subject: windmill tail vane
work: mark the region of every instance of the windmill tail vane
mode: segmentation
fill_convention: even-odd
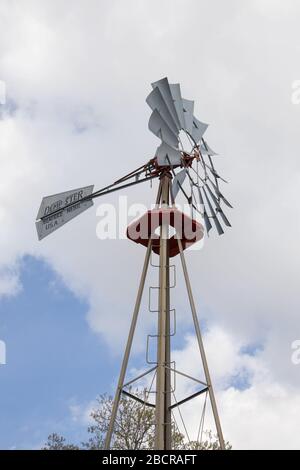
[[[140,397],[135,396],[127,386],[146,374],[154,374],[151,384],[155,381],[155,404],[149,401],[150,391],[143,402],[144,406],[151,406],[155,411],[155,448],[163,450],[172,448],[172,428],[175,410],[180,411],[180,406],[192,399],[201,395],[209,399],[219,442],[220,449],[224,449],[225,445],[206,357],[184,254],[185,249],[203,238],[205,229],[207,236],[214,226],[219,235],[223,234],[225,227],[231,226],[223,207],[233,208],[220,189],[220,183],[228,183],[216,170],[214,160],[217,154],[203,137],[209,125],[194,117],[194,102],[182,97],[180,84],[170,84],[166,77],[153,83],[146,101],[152,111],[149,120],[148,128],[160,141],[154,155],[143,165],[101,189],[94,191],[93,185],[83,187],[48,196],[43,198],[36,219],[36,227],[39,240],[44,238],[92,206],[94,199],[139,184],[157,179],[159,182],[155,208],[146,212],[139,220],[130,224],[127,230],[127,238],[146,247],[146,254],[127,342],[114,401],[108,430],[105,441],[105,449],[113,447],[113,438],[120,401],[122,396],[142,402]],[[197,340],[204,379],[200,380],[178,370],[171,358],[171,315],[170,292],[172,288],[170,281],[170,259],[179,255],[182,267]],[[126,375],[148,269],[153,253],[159,257],[159,275],[157,321],[157,333],[149,336],[157,339],[157,357],[154,366],[137,378],[126,383]],[[182,399],[177,400],[171,382],[171,374],[188,378],[200,385],[200,390]],[[190,205],[191,217],[177,209],[175,201],[180,193]],[[141,227],[147,227],[142,235],[135,237],[131,234],[138,232]],[[188,226],[192,228],[192,235],[188,237],[184,229]],[[201,215],[201,223],[194,218],[195,211]],[[169,226],[174,227],[175,235],[169,236]]]

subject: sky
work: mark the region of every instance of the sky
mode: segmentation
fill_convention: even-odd
[[[148,130],[149,109],[145,102],[153,81],[168,76],[171,83],[180,82],[184,97],[195,100],[195,115],[210,125],[205,135],[209,143],[219,154],[216,163],[219,172],[231,183],[223,189],[235,208],[228,214],[233,225],[222,237],[211,236],[201,249],[188,252],[186,256],[215,389],[224,435],[236,449],[300,448],[298,425],[300,410],[300,364],[292,361],[293,343],[300,339],[299,304],[299,189],[300,185],[299,142],[300,103],[293,94],[300,78],[299,51],[299,5],[291,0],[254,0],[250,2],[209,0],[156,0],[64,1],[2,0],[0,4],[0,79],[6,86],[6,104],[0,104],[0,340],[6,344],[6,364],[0,365],[0,449],[40,448],[51,432],[61,433],[74,443],[85,439],[90,411],[98,394],[114,392],[143,261],[144,249],[126,240],[101,240],[95,235],[102,204],[112,203],[118,212],[118,194],[112,194],[40,243],[35,232],[35,220],[42,196],[94,184],[97,190],[152,158],[159,141]],[[173,299],[178,321],[174,355],[178,367],[198,376],[200,364],[179,264],[177,283]],[[146,294],[128,375],[144,368],[146,334],[153,333],[155,318],[148,312]],[[155,196],[156,183],[136,186],[120,193],[129,204],[140,203],[150,207]],[[192,436],[196,430],[195,403],[184,410]],[[178,384],[180,394],[189,390],[189,384]],[[149,284],[155,285],[155,268],[151,269]]]

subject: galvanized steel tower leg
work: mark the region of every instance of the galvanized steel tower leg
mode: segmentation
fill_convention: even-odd
[[[170,343],[167,339],[169,324],[169,316],[167,312],[169,308],[169,271],[168,244],[169,226],[168,221],[163,218],[162,221],[160,236],[160,257],[159,280],[159,302],[158,325],[157,363],[156,396],[155,422],[156,426],[155,433],[155,450],[166,450],[167,430],[171,423],[166,422],[169,418],[169,410],[167,407],[167,397],[170,393],[170,385],[169,374],[166,376],[166,362],[171,360],[169,351]],[[168,205],[169,201],[169,176],[165,175],[162,178],[162,182],[161,205]]]
[[[171,342],[170,329],[171,331],[170,322],[170,275],[169,256],[167,253],[167,289],[166,328],[166,339],[165,343],[166,349],[166,358],[165,379],[165,386],[166,390],[165,397],[165,450],[172,450],[172,433],[171,420],[172,416],[171,409],[171,369],[170,371],[171,363]]]
[[[214,418],[219,441],[220,447],[223,451],[225,449],[225,445],[221,426],[217,408],[216,402],[212,385],[203,343],[199,324],[196,310],[189,278],[184,254],[183,252],[181,240],[177,237],[183,271],[189,299],[195,329],[204,370],[207,385],[213,413]]]
[[[148,268],[150,259],[151,251],[151,238],[148,244],[141,278],[137,296],[130,329],[125,351],[118,383],[113,404],[112,412],[110,422],[105,441],[104,449],[109,449],[110,447],[116,417],[121,395],[123,386],[132,344],[137,322],[140,307]]]

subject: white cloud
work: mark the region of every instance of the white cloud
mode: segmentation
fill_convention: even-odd
[[[91,417],[91,415],[92,411],[96,408],[97,404],[96,400],[95,400],[90,401],[90,402],[82,404],[77,403],[73,403],[69,405],[69,409],[72,421],[76,422],[82,426],[84,426],[88,427],[93,421]]]
[[[18,294],[22,288],[21,283],[20,285],[18,273],[13,271],[10,269],[3,269],[0,273],[0,296],[13,296]]]
[[[234,449],[299,449],[298,417],[300,412],[300,400],[298,388],[276,381],[275,375],[268,366],[262,349],[253,356],[242,352],[242,344],[237,341],[235,337],[218,327],[214,327],[205,336],[204,340],[215,390],[222,425],[225,439],[229,441]],[[175,353],[178,370],[186,369],[194,377],[203,379],[203,374],[199,373],[201,369],[197,344],[194,338],[188,337],[184,349]],[[203,403],[203,399],[197,399],[182,407],[182,414],[191,438],[196,438]],[[179,381],[176,392],[183,396],[191,392],[190,383],[186,381]],[[204,429],[214,429],[210,408],[208,408],[207,417]],[[238,376],[249,378],[244,388],[240,388],[241,384],[231,385]],[[295,372],[299,374],[299,369],[293,365]]]

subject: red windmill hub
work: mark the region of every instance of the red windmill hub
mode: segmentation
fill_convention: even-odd
[[[153,240],[151,245],[153,252],[159,255],[160,251],[160,236],[155,233],[156,229],[166,223],[175,229],[176,234],[169,238],[168,243],[170,257],[176,256],[179,252],[177,237],[181,238],[182,248],[185,249],[203,238],[204,234],[204,229],[201,224],[176,208],[167,206],[147,211],[143,216],[129,225],[127,229],[127,237],[131,240],[146,247],[148,246],[149,239]]]

